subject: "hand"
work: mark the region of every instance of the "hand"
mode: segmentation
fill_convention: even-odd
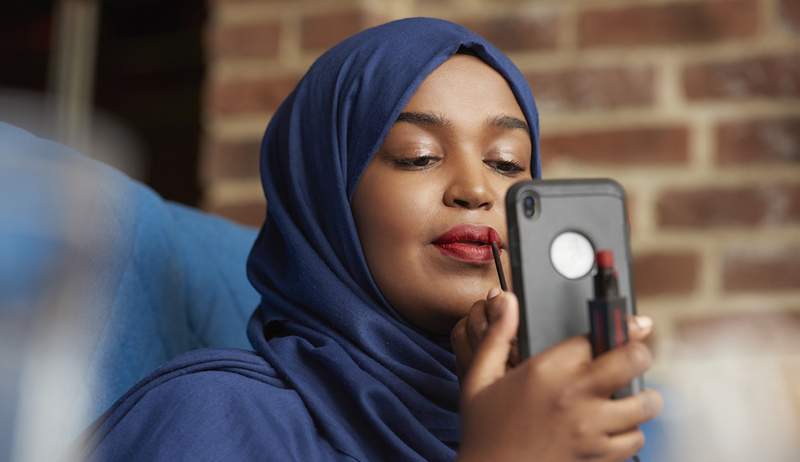
[[[493,298],[501,294],[501,289],[494,288],[489,291],[486,299],[476,301],[472,306],[466,316],[459,320],[451,332],[451,345],[456,356],[456,363],[458,375],[462,381],[471,364],[474,354],[484,337],[488,328],[488,321],[486,311],[488,305]],[[652,319],[642,316],[638,316],[629,320],[628,334],[630,338],[634,340],[645,341],[652,331]],[[507,367],[514,367],[520,362],[520,358],[516,335],[512,340]]]
[[[489,302],[501,293],[500,288],[494,288],[489,291],[485,300],[479,300],[474,303],[465,317],[459,320],[451,332],[451,345],[456,356],[456,363],[459,380],[463,379],[471,364],[475,351],[483,340],[489,325],[486,310]],[[519,353],[516,336],[513,337],[507,367],[514,367],[519,361]]]
[[[651,362],[650,350],[641,342],[653,329],[631,324],[631,339],[628,343],[593,360],[588,339],[584,336],[570,338],[510,369],[508,364],[519,320],[517,300],[512,293],[503,293],[485,301],[482,305],[487,325],[478,343],[470,343],[470,358],[462,382],[461,408],[463,436],[459,461],[509,461],[535,458],[539,461],[567,461],[588,459],[594,461],[623,461],[635,454],[644,445],[644,436],[636,426],[658,415],[663,401],[657,392],[650,390],[619,400],[610,400],[611,394],[648,369]],[[453,335],[454,341],[470,336],[469,329]],[[464,323],[469,327],[471,312]]]

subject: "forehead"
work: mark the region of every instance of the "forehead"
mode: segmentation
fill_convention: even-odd
[[[449,118],[472,115],[484,118],[488,115],[503,114],[517,116],[524,119],[522,111],[511,89],[505,79],[490,66],[475,56],[457,54],[449,59],[427,76],[410,100],[405,110],[426,110],[446,114]]]

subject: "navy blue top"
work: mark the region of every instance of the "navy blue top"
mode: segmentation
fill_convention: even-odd
[[[261,177],[268,205],[267,218],[248,259],[248,277],[263,299],[247,326],[254,353],[237,350],[202,350],[185,354],[155,372],[125,395],[89,430],[90,450],[94,458],[114,460],[384,460],[453,460],[459,443],[458,414],[459,390],[454,357],[447,338],[433,338],[403,320],[386,301],[369,272],[357,234],[350,202],[358,178],[420,83],[438,66],[459,50],[469,50],[505,77],[527,120],[532,141],[532,174],[539,177],[538,116],[530,89],[518,69],[490,43],[459,25],[438,19],[415,18],[396,21],[361,32],[326,52],[317,60],[270,120],[261,149]]]

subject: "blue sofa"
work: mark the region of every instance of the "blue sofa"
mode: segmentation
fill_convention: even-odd
[[[32,344],[53,331],[36,327],[49,317],[75,325],[60,342],[82,344],[81,385],[90,397],[84,421],[92,421],[135,383],[168,359],[191,349],[206,347],[250,348],[245,333],[246,322],[260,299],[246,278],[245,262],[258,230],[237,225],[226,220],[160,198],[155,192],[112,168],[58,144],[37,137],[18,128],[0,122],[0,326],[7,328],[6,336],[0,329],[0,349],[16,346],[21,359]],[[665,445],[661,418],[644,426],[649,441],[641,460],[669,460],[663,456]],[[14,420],[0,421],[0,459],[5,447],[10,447]],[[16,381],[0,380],[0,398],[20,395],[26,390],[15,390]],[[0,399],[0,413],[13,413],[14,399]],[[59,284],[64,287],[80,287],[81,291],[50,294]],[[8,366],[12,373],[23,368],[21,360]]]
[[[165,361],[182,352],[201,347],[250,347],[245,334],[246,322],[260,299],[246,278],[245,261],[258,230],[236,225],[226,220],[160,198],[155,192],[116,170],[54,142],[44,140],[11,125],[0,123],[0,314],[6,325],[17,323],[22,345],[31,343],[45,331],[36,327],[60,308],[51,302],[41,303],[44,289],[65,281],[82,283],[81,307],[68,305],[59,309],[73,311],[57,315],[80,324],[69,332],[81,338],[64,338],[65,343],[79,342],[88,354],[83,377],[92,397],[86,418],[90,421],[111,405],[126,390]],[[38,306],[38,312],[21,313],[26,306]],[[76,271],[91,277],[76,280]]]

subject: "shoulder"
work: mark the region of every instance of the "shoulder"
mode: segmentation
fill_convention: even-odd
[[[319,434],[309,413],[296,391],[283,382],[264,359],[252,353],[230,350],[207,350],[180,356],[133,389],[105,415],[92,431],[90,449],[92,457],[101,460],[298,460],[335,459],[336,454]]]

